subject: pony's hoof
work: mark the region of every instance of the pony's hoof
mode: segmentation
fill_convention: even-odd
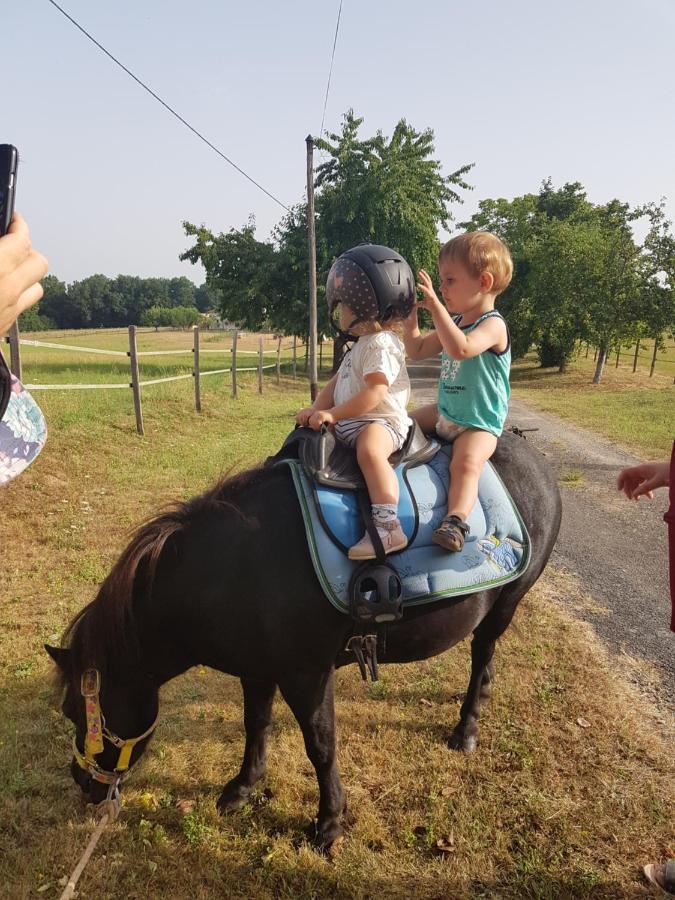
[[[238,784],[233,780],[225,786],[217,802],[217,806],[218,812],[222,815],[235,812],[239,810],[248,802],[250,795],[250,789]]]
[[[448,740],[448,745],[450,749],[468,754],[474,752],[478,745],[478,736],[475,734],[467,734],[462,726],[457,726]]]
[[[344,840],[343,828],[339,822],[334,822],[318,828],[316,822],[312,822],[306,832],[308,838],[316,851],[327,858],[332,859],[336,857]]]

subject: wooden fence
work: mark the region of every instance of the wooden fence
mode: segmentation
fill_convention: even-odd
[[[90,384],[82,383],[56,384],[41,384],[25,383],[25,387],[31,391],[54,390],[103,390],[128,389],[132,391],[137,431],[143,436],[142,388],[158,384],[189,379],[194,379],[194,394],[195,410],[202,411],[201,382],[203,378],[214,375],[231,373],[231,390],[233,398],[237,397],[237,372],[257,372],[258,393],[263,394],[263,370],[275,369],[277,385],[280,383],[283,337],[277,336],[276,343],[275,363],[264,364],[265,349],[261,335],[257,350],[243,350],[238,347],[239,332],[232,330],[232,348],[200,348],[200,326],[193,326],[193,347],[188,350],[137,351],[137,327],[133,325],[128,327],[129,350],[125,351],[86,347],[21,338],[15,324],[6,340],[10,346],[10,369],[22,381],[21,345],[75,352],[129,358],[130,380],[126,382]],[[191,373],[145,380],[140,378],[139,359],[144,357],[177,356],[191,353],[193,360]],[[202,365],[203,354],[225,354],[230,356],[229,365],[223,368],[203,370]],[[307,345],[298,343],[296,337],[284,350],[292,350],[291,362],[293,379],[297,378],[297,361],[298,351]],[[257,356],[256,366],[241,366],[238,361],[240,356]]]

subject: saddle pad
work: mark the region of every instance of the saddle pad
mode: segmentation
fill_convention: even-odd
[[[504,584],[519,577],[526,570],[530,557],[530,541],[524,524],[510,496],[492,465],[485,464],[479,481],[478,500],[467,521],[471,529],[461,553],[450,553],[432,543],[431,536],[446,513],[451,446],[445,443],[430,462],[406,469],[405,464],[395,468],[401,490],[399,516],[403,529],[411,542],[405,550],[386,557],[398,572],[402,582],[404,606],[419,605]],[[329,601],[342,612],[348,613],[348,588],[351,575],[359,563],[348,559],[345,550],[364,535],[356,493],[317,486],[308,479],[297,460],[284,460],[291,470],[303,517],[310,553],[318,579]],[[333,534],[329,536],[324,523]]]

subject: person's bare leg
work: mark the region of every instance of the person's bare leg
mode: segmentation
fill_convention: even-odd
[[[398,480],[388,459],[394,450],[393,440],[387,429],[378,424],[374,423],[361,430],[356,442],[356,449],[357,459],[368,489],[371,504],[398,503],[399,497],[399,489]]]
[[[478,482],[484,464],[493,454],[497,445],[497,438],[488,432],[476,430],[469,430],[459,435],[454,441],[452,458],[450,464],[450,483],[448,499],[448,515],[454,515],[463,520],[467,519],[477,499]]]
[[[438,408],[436,403],[420,407],[409,412],[410,417],[418,423],[424,434],[434,434],[437,420],[438,422]]]

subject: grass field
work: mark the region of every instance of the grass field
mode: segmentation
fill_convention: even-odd
[[[108,831],[80,883],[80,897],[258,898],[389,897],[452,898],[631,898],[651,895],[639,876],[641,864],[672,854],[675,769],[667,733],[671,720],[648,706],[626,683],[589,630],[568,613],[573,606],[592,603],[570,578],[551,569],[520,609],[516,624],[499,644],[494,696],[482,719],[481,746],[470,758],[447,751],[444,740],[456,720],[468,677],[469,644],[422,664],[386,668],[381,684],[366,688],[353,668],[339,672],[337,682],[339,761],[351,810],[347,839],[334,862],[317,856],[301,835],[318,802],[316,782],[291,713],[277,701],[267,784],[241,813],[223,820],[214,811],[219,788],[238,768],[243,748],[240,691],[236,680],[207,670],[195,669],[163,688],[161,723],[154,742],[127,787],[121,819]],[[209,486],[225,469],[246,467],[276,449],[292,425],[292,413],[307,402],[306,385],[285,375],[278,388],[271,377],[261,398],[253,374],[241,378],[239,400],[230,398],[229,376],[215,376],[204,383],[204,413],[194,412],[191,381],[154,386],[144,407],[146,437],[136,436],[130,396],[125,391],[39,394],[52,434],[37,463],[3,491],[0,520],[3,543],[0,612],[0,891],[7,898],[57,897],[94,829],[67,771],[71,733],[50,687],[50,666],[41,644],[57,641],[69,618],[90,599],[128,538],[129,529],[172,497],[187,497]],[[640,670],[641,681],[652,676],[639,663],[623,662]],[[35,380],[25,354],[26,380]]]
[[[658,369],[650,379],[647,368],[639,368],[636,373],[632,373],[632,359],[624,360],[617,369],[613,361],[605,368],[600,385],[591,384],[595,364],[582,353],[571,363],[567,372],[561,375],[557,369],[541,369],[533,353],[514,363],[511,373],[511,383],[514,397],[522,399],[539,409],[553,413],[583,426],[588,427],[647,458],[664,458],[669,456],[675,434],[675,388],[672,374],[662,374]],[[670,346],[668,356],[663,362],[675,361],[675,347]]]

